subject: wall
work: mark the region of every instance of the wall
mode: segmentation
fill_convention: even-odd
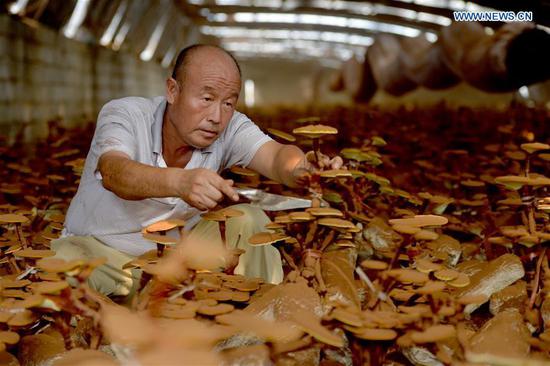
[[[94,120],[101,106],[110,99],[130,95],[151,96],[163,94],[165,77],[169,72],[153,62],[144,63],[135,55],[123,52],[115,52],[106,48],[82,43],[68,39],[56,31],[39,26],[32,27],[4,14],[0,14],[0,135],[10,140],[25,125],[25,139],[30,140],[44,136],[47,132],[47,120],[61,118],[66,125],[72,125],[86,121]]]
[[[333,93],[329,91],[330,78],[336,70],[323,67],[314,61],[294,61],[287,59],[247,59],[239,60],[243,75],[243,79],[252,79],[255,84],[255,100],[257,106],[289,105],[300,106],[316,104],[324,105],[347,104],[351,102],[350,98],[342,93]],[[244,89],[241,93],[240,103],[244,103]]]
[[[322,67],[315,61],[297,61],[278,59],[245,59],[240,61],[244,79],[252,79],[255,84],[255,99],[257,107],[281,106],[315,106],[348,105],[352,104],[351,98],[343,92],[331,92],[330,87],[330,82],[337,70]],[[427,106],[439,103],[443,101],[453,107],[463,106],[505,109],[511,101],[518,98],[518,93],[487,93],[464,83],[461,83],[454,87],[438,91],[425,89],[421,87],[400,97],[395,97],[379,90],[369,104],[384,108],[393,109],[404,105],[409,106]],[[244,90],[241,94],[240,103],[244,103]]]

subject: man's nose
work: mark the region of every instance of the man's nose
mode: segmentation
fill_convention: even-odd
[[[222,104],[221,102],[219,103],[213,103],[212,108],[210,112],[210,118],[209,118],[212,123],[218,124],[221,122],[222,110]]]

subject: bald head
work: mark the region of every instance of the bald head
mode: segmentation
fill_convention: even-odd
[[[214,59],[219,62],[228,62],[233,64],[240,78],[241,76],[241,71],[240,66],[234,56],[229,52],[220,47],[216,46],[200,44],[195,44],[182,49],[178,55],[171,77],[180,83],[184,82],[187,75],[186,74],[192,64],[197,64],[201,65],[205,62],[213,61]]]

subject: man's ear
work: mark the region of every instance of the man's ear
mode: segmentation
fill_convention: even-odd
[[[170,77],[166,80],[166,97],[167,101],[170,105],[174,103],[176,98],[179,93],[179,84],[174,78]]]

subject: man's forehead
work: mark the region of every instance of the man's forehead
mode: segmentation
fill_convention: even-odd
[[[219,94],[220,92],[225,93],[232,97],[238,97],[240,92],[240,84],[233,84],[235,85],[226,84],[221,87],[221,89],[219,85],[217,87],[209,84],[203,84],[200,88],[200,92],[206,93]]]

